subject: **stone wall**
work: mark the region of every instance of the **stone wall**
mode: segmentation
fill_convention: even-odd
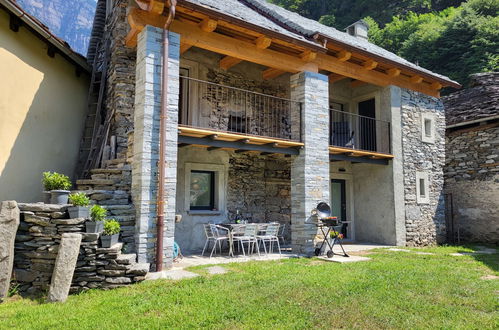
[[[445,240],[445,212],[443,188],[443,168],[445,160],[445,116],[442,102],[438,99],[416,92],[403,89],[401,96],[402,143],[404,175],[404,185],[406,228],[406,244],[410,246],[416,246],[434,244]],[[416,175],[418,171],[427,172],[429,179],[429,204],[417,203],[416,186]],[[422,142],[422,114],[429,114],[434,116],[434,129],[435,137],[433,143]]]
[[[101,248],[99,242],[99,234],[85,234],[85,218],[69,219],[67,211],[68,205],[58,205],[38,203],[30,204],[18,203],[21,213],[20,225],[16,237],[14,256],[14,272],[13,279],[18,285],[21,292],[29,294],[46,291],[49,287],[61,239],[62,233],[81,233],[83,238],[71,287],[71,292],[76,292],[94,288],[110,289],[143,280],[149,269],[149,264],[136,264],[136,254],[121,254],[123,244],[119,243],[110,248]]]
[[[287,158],[283,156],[262,156],[254,154],[241,154],[231,153],[229,163],[229,168],[227,198],[228,219],[234,219],[238,209],[243,218],[251,222],[278,222],[287,227],[285,234],[287,242],[290,240],[291,208],[291,200],[290,195],[291,185],[290,176],[291,158]]]
[[[456,238],[458,229],[461,241],[499,243],[499,122],[492,124],[472,127],[455,131],[449,131],[446,138],[445,192],[452,195],[454,216],[454,234]]]

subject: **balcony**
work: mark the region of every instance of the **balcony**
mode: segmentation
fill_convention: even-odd
[[[180,81],[179,120],[179,146],[193,145],[208,146],[210,150],[225,148],[238,150],[242,152],[249,151],[259,151],[265,153],[280,153],[296,155],[303,144],[301,140],[301,103],[289,99],[278,97],[181,76]]]
[[[330,145],[329,149],[332,160],[346,160],[355,161],[356,159],[363,162],[368,162],[386,164],[388,159],[392,159],[391,148],[391,133],[390,122],[334,109],[330,109]]]

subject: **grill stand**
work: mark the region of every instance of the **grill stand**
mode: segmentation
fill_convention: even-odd
[[[333,242],[332,245],[329,239],[330,235],[329,237],[331,231],[334,230],[334,226],[328,226],[318,225],[321,231],[324,236],[324,239],[320,246],[320,247],[315,249],[315,255],[318,256],[321,254],[321,251],[325,243],[328,245],[329,249],[326,254],[327,258],[331,258],[335,255],[341,255],[345,257],[349,257],[349,256],[345,251],[342,245],[341,240],[340,238],[336,237],[333,238]],[[334,253],[333,249],[336,243],[340,246],[343,252],[343,255],[338,253]],[[325,233],[325,228],[327,228],[327,229]]]

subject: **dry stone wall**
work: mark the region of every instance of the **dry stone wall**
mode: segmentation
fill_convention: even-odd
[[[121,254],[123,244],[119,243],[110,248],[100,248],[99,234],[85,233],[85,218],[69,219],[67,211],[68,205],[58,205],[38,203],[29,204],[18,203],[21,212],[20,223],[16,238],[14,256],[14,272],[13,279],[19,286],[19,290],[23,293],[34,294],[38,292],[45,292],[49,287],[61,241],[61,236],[65,233],[76,233],[82,235],[82,240],[70,290],[72,293],[93,288],[111,289],[143,280],[149,269],[149,264],[136,264],[136,254]]]
[[[434,244],[444,241],[446,233],[445,222],[445,210],[443,188],[443,168],[445,160],[445,119],[444,108],[440,100],[417,92],[403,89],[401,106],[403,163],[404,167],[404,186],[406,226],[406,240],[408,246],[417,246]],[[429,179],[429,203],[418,203],[416,192],[416,172],[427,172]],[[434,116],[434,123],[435,135],[433,143],[422,142],[422,114],[429,114]]]

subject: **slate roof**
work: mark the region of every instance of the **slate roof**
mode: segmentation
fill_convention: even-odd
[[[355,37],[331,27],[326,26],[316,21],[304,17],[273,4],[269,3],[265,0],[185,0],[181,2],[187,2],[209,8],[219,12],[257,25],[274,31],[301,41],[306,41],[317,46],[317,43],[312,40],[313,36],[319,33],[331,39],[368,53],[378,56],[406,67],[448,82],[459,85],[459,83],[445,76],[433,72],[408,61],[397,55],[369,42],[362,38]]]
[[[448,126],[471,121],[499,116],[499,72],[489,72],[487,73],[480,73],[471,75],[470,87],[456,92],[442,98],[446,111],[446,121]]]

